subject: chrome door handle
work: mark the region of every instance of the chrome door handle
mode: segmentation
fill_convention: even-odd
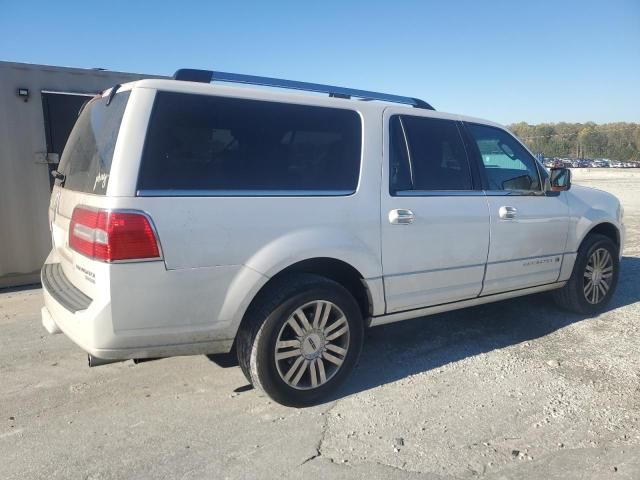
[[[415,219],[415,215],[411,210],[405,209],[394,209],[389,212],[388,216],[390,224],[403,225],[407,225],[412,223]]]
[[[509,206],[502,206],[499,210],[499,215],[501,219],[512,219],[516,218],[517,214],[517,210],[515,207]]]

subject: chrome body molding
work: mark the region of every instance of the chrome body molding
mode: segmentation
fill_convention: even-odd
[[[498,301],[551,290],[563,287],[567,283],[563,281],[538,286],[478,297],[461,301],[436,305],[424,308],[409,310],[371,318],[370,326],[376,326],[444,312]]]

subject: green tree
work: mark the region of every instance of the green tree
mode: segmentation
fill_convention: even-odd
[[[546,157],[591,158],[606,158],[624,161],[640,161],[640,124],[619,122],[600,125],[590,122],[584,124],[563,122],[557,123],[546,123],[535,125],[520,122],[510,126],[511,131],[520,138],[533,152],[542,152]]]

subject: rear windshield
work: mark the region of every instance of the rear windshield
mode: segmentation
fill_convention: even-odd
[[[113,155],[123,115],[129,96],[129,91],[115,94],[110,104],[106,106],[107,98],[102,98],[91,100],[82,111],[68,139],[62,155],[59,170],[66,176],[64,187],[76,191],[101,195],[105,194],[107,189]]]
[[[361,146],[361,118],[355,111],[339,109],[250,100],[165,92],[159,92],[156,97],[145,145],[138,189],[151,193],[180,194],[176,190],[199,191],[206,195],[344,195],[356,191],[360,168]]]

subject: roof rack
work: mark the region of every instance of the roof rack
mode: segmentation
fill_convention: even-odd
[[[191,81],[205,83],[216,81],[274,87],[322,93],[326,93],[332,97],[349,99],[355,97],[367,100],[377,100],[410,105],[416,108],[435,110],[430,104],[420,99],[415,98],[348,88],[282,79],[224,72],[193,69],[178,69],[172,77],[176,80]]]

